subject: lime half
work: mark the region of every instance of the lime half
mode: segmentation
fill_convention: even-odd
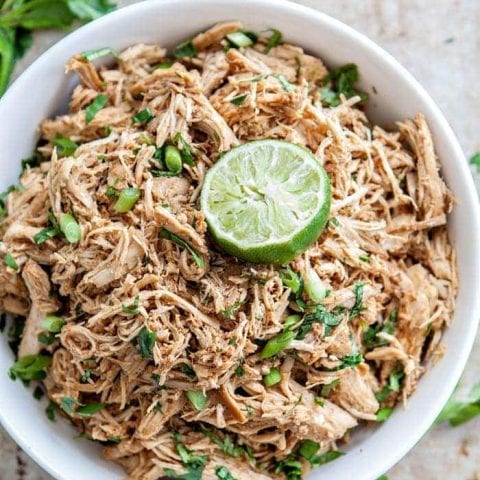
[[[229,151],[207,172],[201,195],[201,207],[212,235],[216,241],[225,251],[246,261],[257,263],[286,263],[305,250],[318,238],[328,218],[331,200],[330,181],[325,171],[311,152],[299,146],[280,140],[262,140],[246,143]]]

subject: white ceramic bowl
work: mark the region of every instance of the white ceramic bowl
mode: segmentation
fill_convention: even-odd
[[[480,313],[480,216],[475,189],[464,156],[452,131],[437,106],[411,75],[388,54],[365,37],[339,22],[319,12],[280,0],[150,0],[120,10],[79,29],[61,41],[42,56],[15,82],[0,102],[0,189],[17,182],[21,159],[30,155],[35,143],[37,126],[44,118],[64,111],[75,80],[73,76],[63,76],[64,65],[71,56],[81,51],[107,46],[120,49],[139,42],[152,42],[171,47],[218,21],[229,19],[240,19],[252,30],[260,31],[273,26],[282,31],[285,39],[319,56],[332,66],[352,62],[359,64],[364,89],[369,91],[374,84],[379,95],[372,95],[369,115],[381,125],[391,125],[396,121],[423,111],[433,132],[444,175],[459,202],[449,220],[450,236],[457,250],[460,285],[455,318],[444,338],[447,348],[445,357],[423,377],[406,410],[397,409],[389,421],[378,428],[365,428],[355,433],[344,457],[313,472],[308,479],[373,480],[385,472],[414,446],[431,425],[458,381],[472,346]],[[34,400],[30,391],[19,382],[10,381],[5,372],[14,359],[3,338],[0,344],[0,420],[19,445],[46,470],[59,480],[120,480],[123,476],[119,468],[102,460],[99,447],[92,442],[75,440],[73,428],[64,421],[49,422],[44,413],[45,405]]]

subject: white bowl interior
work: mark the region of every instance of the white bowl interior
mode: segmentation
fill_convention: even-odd
[[[139,42],[156,43],[171,47],[217,21],[229,19],[240,19],[252,30],[260,31],[272,27],[280,29],[287,40],[319,56],[332,66],[353,62],[358,64],[362,76],[361,87],[370,93],[374,85],[378,94],[372,94],[369,109],[370,117],[381,125],[390,125],[419,111],[425,114],[432,129],[445,178],[459,201],[449,221],[451,238],[457,248],[460,285],[455,320],[444,336],[448,351],[442,361],[426,373],[405,411],[398,409],[388,422],[376,429],[366,428],[354,433],[352,443],[346,448],[348,455],[311,473],[308,479],[334,478],[338,480],[373,480],[386,471],[408,451],[428,429],[451,393],[462,372],[474,339],[479,315],[480,268],[479,263],[479,212],[473,183],[461,150],[449,126],[428,95],[396,61],[369,40],[337,21],[320,13],[280,0],[244,0],[238,3],[227,0],[149,0],[114,13],[76,31],[47,52],[19,78],[0,102],[0,189],[17,182],[21,159],[30,155],[36,140],[36,129],[43,118],[63,111],[75,79],[63,75],[65,62],[73,55],[81,51],[107,46],[120,49]],[[0,344],[0,419],[22,448],[55,477],[64,480],[83,480],[87,478],[118,480],[124,477],[119,468],[101,459],[99,447],[92,442],[74,439],[75,431],[65,421],[49,422],[44,413],[45,405],[32,399],[31,392],[19,382],[10,381],[5,372],[14,359],[3,338]]]

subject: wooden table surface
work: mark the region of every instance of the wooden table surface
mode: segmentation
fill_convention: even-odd
[[[341,20],[370,37],[392,54],[423,84],[441,108],[457,134],[467,157],[480,149],[479,121],[480,103],[480,5],[480,0],[303,0],[297,2],[323,11]],[[480,480],[480,418],[455,429],[444,425],[432,429],[405,458],[388,473],[389,480]],[[0,427],[0,480],[51,480],[50,476],[45,473],[19,449]],[[17,66],[15,75],[19,74],[42,52],[60,38],[62,34],[47,32],[36,35],[34,46]],[[461,385],[466,388],[480,380],[480,338],[477,337],[476,346],[469,361]],[[134,0],[118,0],[119,7],[136,2]],[[480,187],[480,175],[476,175],[477,187]]]

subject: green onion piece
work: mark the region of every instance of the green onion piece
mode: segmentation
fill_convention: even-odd
[[[62,214],[60,218],[60,223],[59,221],[60,228],[69,243],[76,243],[80,241],[81,237],[81,228],[75,218],[70,214]]]
[[[222,466],[217,466],[215,469],[215,473],[218,479],[221,480],[236,480],[232,475],[231,473],[226,467]]]
[[[300,323],[302,319],[300,315],[296,314],[294,314],[286,317],[284,324],[284,331],[292,330],[292,329]]]
[[[183,363],[181,364],[180,365],[180,371],[186,375],[189,379],[194,380],[195,380],[197,376],[195,372],[188,364],[184,363]]]
[[[275,29],[270,29],[267,31],[272,32],[272,34],[269,39],[265,48],[264,51],[265,54],[268,54],[271,49],[275,47],[281,42],[282,38],[282,34],[279,30]]]
[[[136,114],[133,118],[133,123],[136,124],[140,124],[147,123],[153,119],[154,115],[152,111],[147,107],[146,109],[142,110]]]
[[[50,365],[52,360],[50,356],[40,355],[28,355],[21,358],[15,362],[9,370],[9,375],[12,380],[18,378],[25,381],[34,380],[41,380],[45,378],[46,374],[45,369]]]
[[[231,103],[238,106],[239,105],[243,104],[245,100],[248,96],[249,95],[241,95],[236,97],[235,97],[230,100],[230,104]]]
[[[344,455],[344,453],[339,451],[329,451],[321,455],[315,456],[313,457],[309,460],[310,464],[313,468],[330,462]]]
[[[240,48],[243,47],[248,47],[253,45],[254,41],[248,35],[241,31],[237,31],[226,35],[227,40],[233,45]]]
[[[191,58],[196,56],[198,52],[197,51],[197,50],[190,39],[180,44],[174,49],[173,54],[176,58],[182,58],[189,57]]]
[[[379,409],[376,415],[376,420],[379,422],[383,422],[387,420],[391,415],[393,412],[393,408],[390,408],[386,407],[388,408],[383,408]]]
[[[295,336],[295,332],[285,331],[279,335],[270,339],[264,347],[260,355],[260,358],[263,359],[269,358],[274,356],[287,347],[291,343]]]
[[[281,382],[282,378],[282,376],[278,368],[272,368],[267,375],[264,376],[263,379],[265,386],[270,387],[277,384]]]
[[[165,61],[161,63],[154,67],[154,70],[161,69],[166,69],[171,68],[171,67],[173,64],[173,62],[171,61]]]
[[[111,55],[117,58],[118,58],[118,54],[116,51],[109,47],[105,47],[99,49],[86,51],[81,53],[81,56],[85,59],[90,62],[94,61],[96,59],[109,55]]]
[[[4,264],[9,267],[16,271],[19,269],[18,265],[13,256],[8,252],[5,255],[4,260]]]
[[[104,403],[92,403],[87,405],[79,407],[76,411],[75,413],[83,417],[89,417],[97,413],[106,407]]]
[[[311,440],[305,440],[302,444],[299,450],[299,455],[308,460],[312,459],[319,449],[320,447],[319,443],[315,442]]]
[[[95,117],[97,113],[105,107],[108,102],[108,97],[103,94],[99,94],[94,100],[86,109],[85,120],[87,124],[91,122]]]
[[[65,320],[61,317],[51,314],[49,314],[42,320],[41,325],[43,329],[49,332],[54,333],[59,333],[64,325],[65,325]]]
[[[202,391],[198,390],[187,390],[186,395],[189,400],[192,404],[196,410],[200,411],[204,409],[206,406],[208,402],[208,398]]]
[[[315,303],[320,303],[324,300],[327,295],[328,289],[324,285],[316,272],[312,267],[308,266],[305,273],[304,283],[304,287],[305,291],[310,299]]]
[[[181,132],[177,132],[175,135],[173,139],[175,142],[179,142],[181,145],[181,152],[182,158],[184,162],[191,166],[194,166],[195,164],[192,147],[189,145],[180,133]]]
[[[284,91],[289,92],[290,92],[294,89],[293,85],[289,82],[288,81],[284,75],[276,73],[273,73],[272,76],[278,80]]]
[[[165,164],[168,170],[173,173],[177,174],[181,172],[182,168],[182,159],[180,151],[178,148],[172,145],[168,145],[165,149]]]
[[[140,197],[140,191],[138,188],[130,187],[122,190],[114,206],[114,210],[118,213],[125,213],[130,211],[134,206]]]
[[[153,355],[153,350],[156,340],[157,336],[156,332],[151,331],[144,327],[140,331],[138,338],[138,343],[140,351],[141,357],[151,359]]]
[[[46,417],[47,415],[48,420],[52,422],[55,421],[55,413],[57,406],[54,402],[50,401],[49,405],[46,407],[45,411]]]
[[[73,156],[75,152],[79,145],[70,139],[57,134],[57,136],[52,140],[52,144],[57,148],[57,152],[60,158],[65,157]]]

